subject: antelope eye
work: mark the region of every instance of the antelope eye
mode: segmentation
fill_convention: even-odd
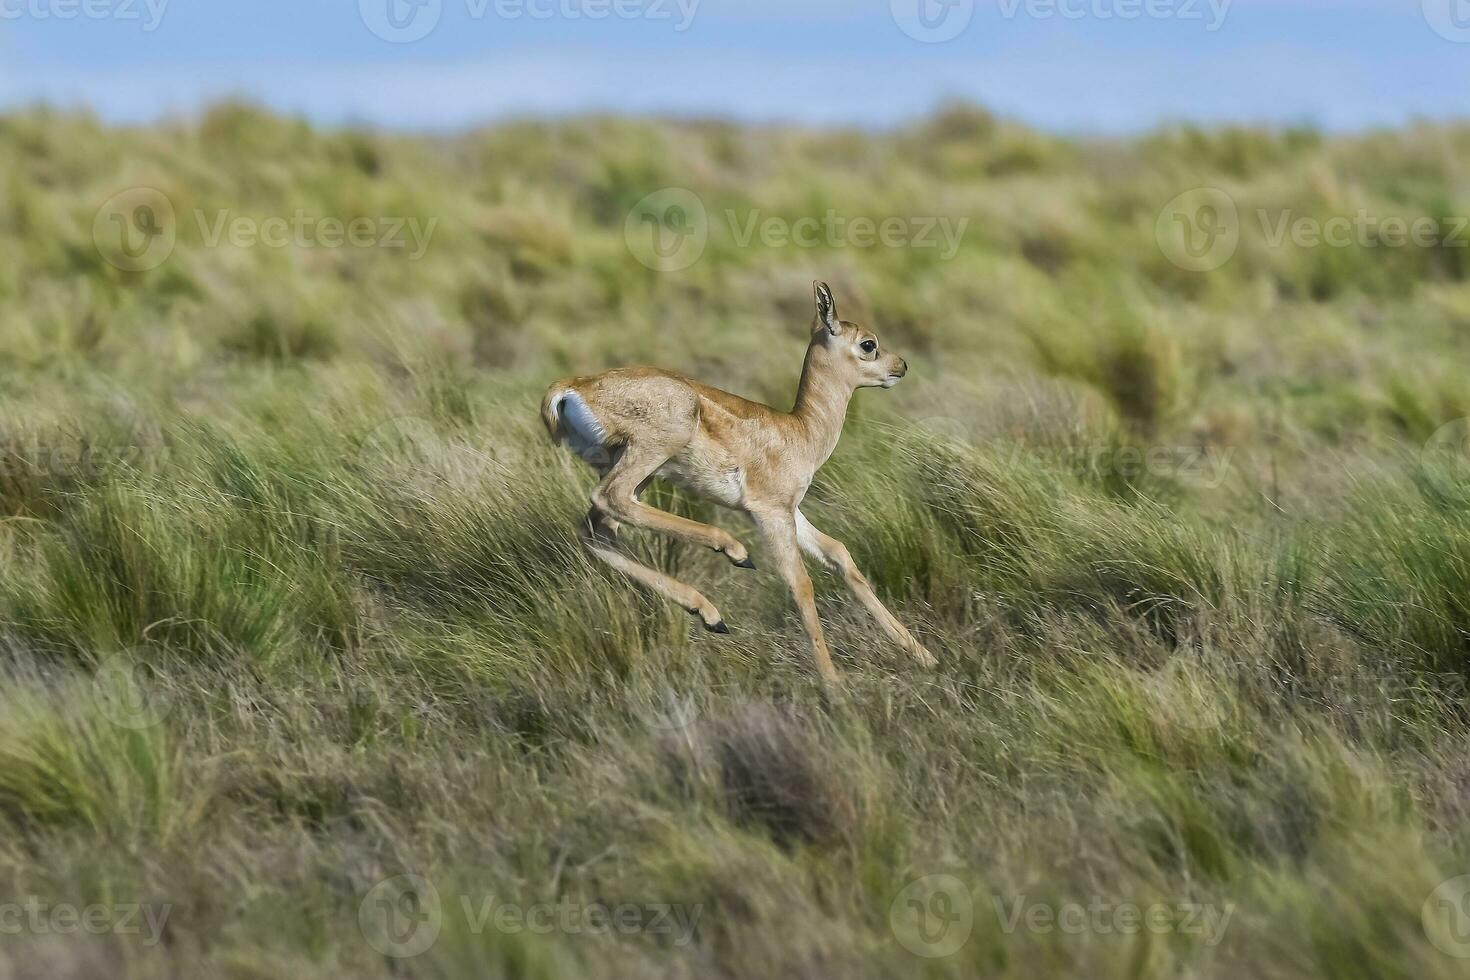
[[[869,339],[864,341],[859,345],[861,350],[865,353],[871,354],[877,350],[877,343],[873,340]]]

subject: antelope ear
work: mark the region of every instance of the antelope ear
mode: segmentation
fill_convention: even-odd
[[[816,281],[814,285],[814,290],[817,320],[831,335],[836,336],[840,334],[842,329],[835,306],[835,302],[830,289],[824,282]]]

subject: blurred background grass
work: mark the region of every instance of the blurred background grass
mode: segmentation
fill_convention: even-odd
[[[1456,420],[1470,413],[1470,258],[1465,241],[1306,247],[1268,234],[1281,218],[1433,218],[1448,235],[1470,207],[1470,127],[1426,125],[1362,135],[1176,126],[1133,138],[1061,139],[959,104],[882,133],[600,117],[507,123],[457,136],[411,137],[312,125],[225,103],[193,121],[127,129],[41,108],[0,117],[0,638],[8,677],[0,695],[0,880],[5,894],[169,904],[165,937],[5,935],[0,960],[18,976],[131,974],[613,976],[1453,976],[1463,969],[1426,934],[1421,912],[1436,884],[1467,871],[1464,681],[1470,668],[1470,516]],[[706,588],[736,632],[720,639],[584,561],[573,532],[592,478],[540,432],[535,405],[551,379],[621,364],[655,363],[785,408],[800,370],[814,277],[833,283],[843,315],[872,325],[913,367],[902,387],[857,396],[842,445],[812,490],[807,513],[847,544],[885,598],[944,661],[936,673],[915,672],[824,574],[820,599],[850,692],[834,702],[814,682],[788,598],[772,575],[733,575],[720,560],[635,534],[642,556]],[[473,929],[459,901],[677,904],[700,912],[690,943],[648,930],[613,936]],[[741,241],[751,215],[788,224],[826,217],[968,220],[956,249]],[[440,941],[412,960],[382,955],[358,923],[373,885],[404,872],[428,877],[444,902]],[[1015,903],[1200,906],[1232,911],[1221,933],[1010,928]],[[219,221],[297,216],[432,227],[425,249],[214,243]],[[1195,188],[1218,188],[1236,207],[1239,246],[1221,267],[1197,273],[1172,261],[1156,230],[1168,202]],[[689,267],[662,273],[641,262],[625,226],[646,196],[676,186],[704,208],[709,241]],[[118,194],[144,186],[165,195],[178,241],[165,261],[141,273],[119,269],[93,228]],[[956,876],[972,898],[969,941],[945,957],[920,958],[903,939],[903,888],[935,872]],[[120,665],[148,710],[120,715],[104,681]],[[706,504],[658,489],[659,505],[723,522]]]

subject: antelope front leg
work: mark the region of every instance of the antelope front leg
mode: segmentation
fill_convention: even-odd
[[[865,578],[858,569],[845,545],[815,528],[798,510],[796,514],[797,539],[801,549],[841,574],[849,589],[893,640],[926,668],[937,665],[937,660],[880,601]]]
[[[792,593],[808,638],[817,669],[826,683],[837,683],[841,679],[832,663],[815,603],[813,586],[802,560],[794,514],[757,514],[756,520],[781,573]]]

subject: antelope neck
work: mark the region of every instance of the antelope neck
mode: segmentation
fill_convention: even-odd
[[[854,388],[835,377],[833,372],[820,363],[821,355],[818,345],[814,344],[809,349],[799,384],[794,408],[792,414],[800,423],[808,445],[813,452],[815,465],[819,466],[831,455],[839,439],[847,410]]]

